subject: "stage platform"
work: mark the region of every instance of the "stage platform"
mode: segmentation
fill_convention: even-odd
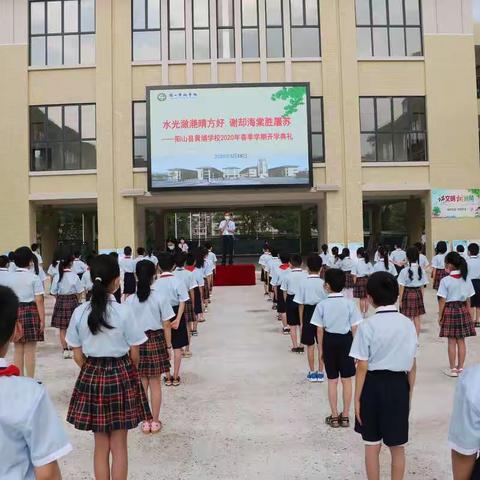
[[[226,266],[218,265],[216,267],[216,273],[214,283],[215,286],[241,286],[256,285],[256,268],[254,264],[235,264]]]

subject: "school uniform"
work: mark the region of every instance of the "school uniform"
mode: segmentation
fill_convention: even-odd
[[[323,252],[319,254],[319,255],[322,260],[322,266],[320,272],[320,278],[323,279],[325,278],[325,274],[327,270],[331,267],[332,261],[331,256],[327,253],[323,253]]]
[[[82,279],[82,277],[87,270],[88,268],[86,264],[81,260],[79,258],[75,258],[73,262],[72,267],[72,271],[76,274],[77,274],[80,279]]]
[[[268,258],[272,256],[270,252],[264,252],[260,257],[258,261],[258,262],[261,267],[261,281],[265,283],[266,284],[268,284],[268,277],[266,274],[265,269],[266,263]]]
[[[170,272],[163,272],[155,282],[152,288],[155,290],[166,296],[176,316],[178,312],[180,302],[187,302],[189,299],[188,291],[183,281]],[[175,349],[179,349],[189,345],[187,322],[184,314],[182,315],[178,329],[172,329],[171,333],[172,347]]]
[[[352,328],[360,324],[363,319],[358,309],[353,301],[346,298],[340,293],[330,293],[327,298],[319,303],[316,307],[311,320],[311,324],[324,329],[323,342],[323,355],[327,377],[328,379],[349,378],[355,375],[355,363],[353,359],[349,354],[353,339]]]
[[[181,241],[178,245],[178,247],[182,252],[187,253],[188,253],[189,249],[189,247],[187,243],[185,242],[181,243]]]
[[[74,388],[66,420],[79,430],[108,433],[115,430],[136,428],[141,422],[152,420],[149,404],[137,372],[129,356],[130,346],[141,346],[149,339],[137,322],[132,309],[129,305],[117,303],[113,295],[109,295],[105,317],[112,329],[102,328],[94,335],[88,327],[88,317],[91,310],[90,301],[80,305],[74,312],[66,336],[67,343],[74,348],[81,348],[87,358],[81,369]]]
[[[376,313],[360,324],[352,344],[350,355],[355,359],[368,362],[368,370],[360,399],[360,406],[362,426],[356,420],[355,431],[361,434],[365,443],[371,445],[383,443],[388,447],[401,446],[408,442],[409,420],[410,389],[407,374],[413,367],[417,349],[417,335],[413,322],[405,316],[399,313],[394,305],[377,308]]]
[[[302,345],[313,346],[317,340],[317,330],[315,325],[311,324],[311,319],[315,309],[318,304],[327,297],[324,287],[324,282],[318,274],[309,274],[307,278],[302,281],[294,298],[294,302],[304,306],[301,339]]]
[[[444,277],[448,276],[448,272],[445,269],[445,259],[446,253],[440,254],[435,255],[432,259],[431,265],[435,270],[434,280],[433,285],[433,289],[438,290],[441,281]]]
[[[9,272],[14,272],[16,269],[17,268],[14,262],[12,261],[10,261],[8,269]]]
[[[449,448],[463,455],[468,456],[477,455],[480,450],[480,411],[478,407],[480,404],[480,363],[464,370],[458,380],[456,388],[453,408],[448,435],[448,440]],[[480,460],[477,460],[477,464],[471,479],[476,480],[480,479]]]
[[[5,284],[4,282],[8,279],[9,275],[9,271],[8,267],[4,267],[6,268],[0,268],[0,285],[4,285]]]
[[[298,306],[294,301],[295,296],[299,293],[300,286],[304,279],[308,278],[308,274],[300,268],[293,268],[283,277],[280,289],[288,294],[285,302],[285,306],[287,319],[287,324],[290,326],[300,326],[300,320]]]
[[[445,299],[445,306],[442,314],[441,321],[440,337],[454,338],[459,339],[476,335],[474,324],[466,301],[476,293],[470,279],[465,280],[462,278],[459,271],[452,271],[449,275],[441,280],[437,294],[440,297]]]
[[[86,293],[86,298],[87,302],[90,299],[91,295],[91,291],[93,287],[93,283],[91,277],[91,271],[88,269],[84,274],[82,277],[81,282],[83,288]]]
[[[385,264],[383,259],[377,260],[373,267],[373,272],[387,272],[396,277],[398,276],[398,273],[394,265],[389,260],[388,264],[388,268],[385,267]]]
[[[148,261],[152,262],[156,267],[158,263],[158,259],[155,255],[151,254],[153,255],[148,255],[143,258],[146,260],[150,260]]]
[[[476,308],[480,308],[480,256],[472,256],[467,259],[468,271],[468,279],[471,281],[475,291],[475,294],[471,297],[470,301],[471,307]]]
[[[430,265],[428,259],[423,253],[419,253],[419,264],[422,269],[426,271],[426,270],[429,266]]]
[[[43,285],[38,276],[31,272],[26,268],[16,268],[15,272],[10,272],[6,278],[4,285],[11,288],[17,296],[19,300],[19,305],[17,319],[23,330],[23,336],[16,343],[24,343],[44,341],[44,332],[41,328],[39,313],[35,301],[35,296],[44,294],[44,290]]]
[[[193,273],[183,267],[178,267],[171,273],[184,283],[188,293],[192,290],[194,290],[197,285],[195,278]],[[189,298],[185,303],[185,307],[184,314],[186,322],[194,322],[196,319],[196,317],[194,309],[194,305],[191,300],[190,295]]]
[[[267,259],[265,267],[266,275],[268,276],[269,290],[269,291],[274,293],[274,299],[275,303],[277,301],[274,289],[273,290],[272,279],[273,272],[280,264],[281,266],[281,260],[277,257],[273,257],[272,255]]]
[[[67,329],[74,311],[78,306],[78,295],[84,291],[81,281],[78,275],[69,269],[65,269],[61,281],[59,274],[55,275],[52,284],[50,292],[51,294],[56,296],[56,300],[51,320],[51,326],[57,328],[65,330]]]
[[[35,468],[42,467],[63,457],[71,451],[72,447],[50,399],[44,387],[32,379],[19,376],[19,370],[13,366],[8,366],[5,358],[0,358],[0,441],[2,457],[0,464],[0,478],[4,480],[35,480]]]
[[[281,286],[283,279],[283,277],[291,271],[288,263],[286,264],[281,264],[275,267],[272,272],[272,278],[271,283],[274,288],[276,287],[277,295],[277,313],[286,313],[286,306],[284,296],[281,290]]]
[[[123,284],[124,282],[123,293],[126,294],[132,294],[136,292],[136,284],[135,271],[136,263],[134,259],[130,256],[124,256],[119,259],[119,264],[121,271],[123,274]]]
[[[352,273],[353,266],[353,262],[350,257],[346,257],[346,258],[340,260],[339,265],[335,268],[340,268],[341,270],[345,272],[346,278],[345,290],[346,289],[353,289],[354,287],[354,281]]]
[[[57,264],[52,264],[48,267],[47,272],[47,274],[53,278],[58,272],[58,262],[55,263]]]
[[[200,288],[205,286],[205,281],[203,275],[203,270],[193,266],[193,270],[186,266],[186,269],[192,272],[195,283],[194,294],[194,302],[193,306],[195,315],[199,315],[199,314],[203,313],[202,297]]]
[[[355,281],[353,289],[353,294],[354,298],[362,299],[367,297],[367,286],[368,278],[371,274],[373,270],[372,265],[366,262],[364,258],[359,258],[356,264],[353,265],[352,270],[352,274],[355,278]]]
[[[140,345],[140,362],[138,368],[138,372],[141,378],[159,377],[164,373],[169,372],[171,367],[164,332],[163,323],[173,319],[175,314],[166,296],[152,290],[149,296],[144,302],[140,302],[137,293],[128,297],[125,303],[131,307],[136,321],[148,338],[146,342]]]
[[[216,270],[216,264],[218,259],[217,258],[216,254],[211,250],[209,250],[208,253],[207,258],[211,263],[213,267],[213,275],[215,278]]]
[[[210,297],[210,283],[209,285],[208,277],[213,274],[213,264],[206,258],[204,261],[203,271],[204,281],[204,299],[209,301]]]
[[[400,248],[396,248],[398,249],[393,250],[390,255],[390,260],[392,261],[397,272],[399,274],[402,269],[403,269],[406,262],[407,261],[406,252]]]
[[[147,259],[146,257],[142,255],[137,255],[139,256],[135,257],[134,262],[135,260],[135,269],[136,267],[136,266],[139,262]]]
[[[374,255],[374,261],[375,265],[376,263],[381,261],[382,259],[382,258],[378,250],[377,250]]]
[[[413,263],[403,269],[398,276],[398,283],[405,288],[400,303],[400,312],[410,318],[417,317],[426,314],[424,303],[423,289],[428,283],[427,273],[420,267],[421,275],[419,275],[419,264]]]

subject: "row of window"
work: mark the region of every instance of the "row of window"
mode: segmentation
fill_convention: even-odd
[[[394,162],[427,161],[427,135],[425,105],[425,97],[360,97],[361,158],[363,162]],[[30,108],[31,170],[37,171],[96,169],[96,135],[95,104],[90,104],[68,105],[34,106]],[[146,105],[144,101],[133,102],[133,167],[145,167],[147,160],[147,136]],[[313,162],[322,164],[325,160],[324,147],[323,102],[321,97],[311,97],[311,137]]]
[[[215,56],[219,59],[235,59],[238,49],[242,58],[258,58],[260,54],[260,34],[265,35],[266,51],[267,58],[284,58],[287,27],[290,35],[290,49],[292,58],[317,58],[321,56],[320,21],[319,0],[216,0],[215,9],[211,11],[210,0],[191,0],[191,12],[186,12],[186,0],[169,0],[165,2],[167,12],[162,12],[160,0],[132,0],[132,60],[137,61],[162,61],[162,42],[167,42],[168,60],[185,60],[187,56],[187,41],[191,46],[192,58],[196,60],[207,60]],[[29,0],[30,66],[90,65],[95,63],[95,0]],[[356,0],[357,36],[357,49],[360,57],[416,56],[423,54],[421,9],[420,0]],[[260,25],[259,1],[264,7],[265,15],[264,24]],[[240,44],[237,49],[236,24],[240,25]],[[289,12],[289,26],[284,24],[286,10]],[[191,28],[191,38],[187,33],[187,22]],[[236,11],[241,16],[236,22]],[[216,55],[212,54],[212,47],[216,49]],[[239,1],[239,11],[234,8]],[[163,27],[166,31],[162,37]]]

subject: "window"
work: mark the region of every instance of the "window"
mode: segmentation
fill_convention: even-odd
[[[183,60],[186,58],[185,39],[185,0],[169,0],[168,4],[169,6],[169,60]]]
[[[259,58],[259,35],[258,12],[258,4],[257,0],[242,0],[241,4],[242,34],[242,58]]]
[[[94,104],[76,104],[70,105],[30,106],[30,136],[31,154],[30,165],[31,171],[48,171],[92,169],[96,169],[96,113]]]
[[[52,66],[61,66],[90,65],[95,64],[95,0],[29,0],[29,7],[29,61],[30,65],[35,67]]]
[[[133,167],[147,167],[147,142],[146,119],[146,101],[137,101],[133,103]]]
[[[423,54],[420,0],[356,0],[357,44],[357,49],[359,57],[368,57],[375,56],[388,57],[421,56]]]
[[[362,162],[392,162],[427,161],[427,136],[425,102],[425,97],[360,97],[360,104],[361,143],[362,157]]]
[[[161,33],[160,0],[132,0],[132,57],[133,61],[161,61]]]
[[[291,30],[291,53],[292,57],[297,58],[320,57],[320,23],[318,7],[318,0],[290,0]]]
[[[283,15],[282,0],[266,0],[266,38],[267,58],[280,58],[284,57],[284,47],[283,24]]]
[[[234,9],[233,0],[217,0],[217,56],[221,59],[230,59],[235,58],[234,20]]]
[[[311,97],[310,102],[311,133],[312,153],[312,158],[314,163],[322,163],[325,161],[324,148],[323,121],[323,101],[322,97]]]
[[[193,58],[196,60],[201,60],[210,59],[210,9],[209,0],[193,0],[192,6],[193,8]]]

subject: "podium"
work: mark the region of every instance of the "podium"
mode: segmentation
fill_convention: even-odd
[[[254,264],[236,264],[227,266],[217,265],[216,268],[216,273],[214,281],[214,286],[248,286],[256,284],[256,269]]]

